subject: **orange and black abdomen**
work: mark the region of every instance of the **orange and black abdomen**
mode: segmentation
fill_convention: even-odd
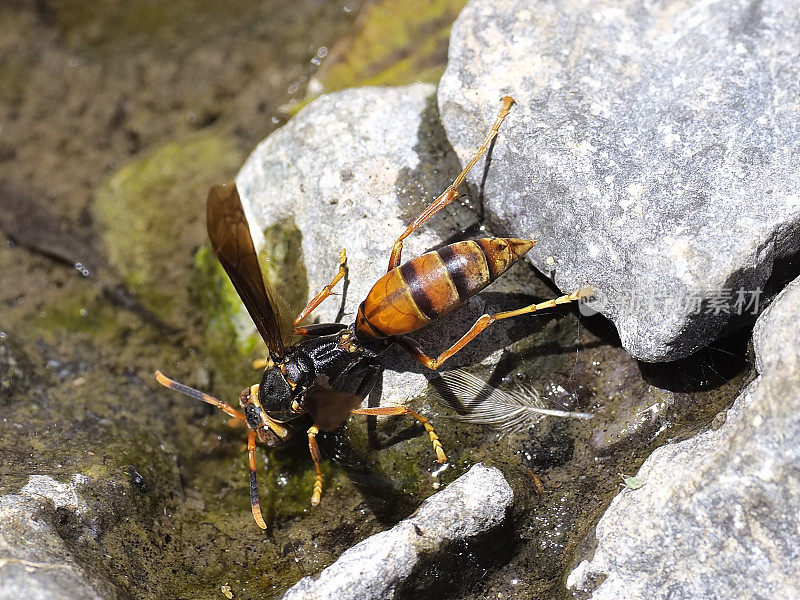
[[[479,292],[503,273],[534,245],[535,241],[509,238],[484,238],[451,244],[413,259],[387,272],[373,287],[359,308],[356,323],[356,330],[359,335],[369,338],[381,338],[408,333],[420,328],[434,319],[451,311]]]

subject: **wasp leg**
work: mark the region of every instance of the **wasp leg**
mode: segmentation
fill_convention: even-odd
[[[430,218],[458,197],[458,188],[474,165],[487,150],[496,136],[503,121],[508,114],[515,101],[510,96],[506,96],[501,99],[501,108],[482,144],[467,164],[449,187],[415,219],[397,239],[393,246],[389,261],[388,272],[400,264],[403,245],[403,240]]]
[[[331,294],[332,288],[347,274],[347,259],[344,247],[340,252],[339,259],[340,259],[339,270],[330,283],[328,284],[319,292],[315,296],[307,305],[294,321],[293,325],[296,334],[299,323],[303,321],[309,314]]]
[[[433,359],[424,352],[416,341],[406,336],[400,336],[395,339],[421,363],[431,369],[436,370],[447,360],[462,349],[487,327],[497,321],[534,312],[561,304],[577,301],[591,294],[591,288],[582,290],[555,298],[550,300],[511,311],[503,312],[493,315],[485,314],[481,316],[465,335],[448,349],[441,353],[437,358]]]
[[[447,458],[442,445],[432,425],[428,419],[405,406],[389,406],[385,407],[379,407],[359,409],[352,410],[352,414],[367,415],[408,415],[420,422],[428,433],[439,463],[445,462]]]
[[[341,249],[339,257],[340,259],[339,270],[330,283],[325,286],[307,305],[294,321],[293,326],[293,333],[300,336],[313,335],[325,335],[329,333],[336,333],[346,326],[338,324],[330,324],[312,325],[304,327],[298,325],[304,319],[331,294],[332,288],[347,274],[347,259],[345,249]],[[260,370],[269,366],[271,359],[268,357],[253,361],[252,366],[253,370]]]
[[[312,507],[316,507],[320,504],[323,482],[323,476],[320,463],[321,457],[321,453],[315,436],[320,432],[316,425],[312,425],[307,431],[309,444],[309,450],[314,463],[316,473],[313,488],[311,503]]]
[[[255,455],[256,443],[256,432],[251,430],[249,434],[248,441],[249,470],[251,510],[256,523],[261,529],[266,530],[267,526],[264,520],[261,512],[258,494],[257,484]]]
[[[373,364],[365,368],[365,373],[361,382],[356,390],[355,395],[366,399],[371,393],[378,381],[381,370],[380,366]]]
[[[298,335],[307,336],[321,336],[328,335],[340,332],[342,330],[347,328],[347,325],[340,323],[320,323],[304,326],[294,327],[294,333]]]

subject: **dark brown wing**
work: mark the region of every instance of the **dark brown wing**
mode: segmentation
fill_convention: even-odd
[[[302,408],[310,414],[319,429],[325,431],[332,431],[344,423],[352,410],[357,409],[364,399],[356,394],[334,390],[330,387],[327,377],[321,375],[305,393],[302,402]]]
[[[278,309],[264,282],[246,218],[235,183],[231,182],[210,187],[207,203],[207,229],[213,250],[229,277],[270,351],[280,356],[284,355],[284,344],[280,333]]]

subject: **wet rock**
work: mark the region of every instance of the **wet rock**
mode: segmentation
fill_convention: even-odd
[[[800,461],[800,329],[796,316],[800,311],[800,278],[786,288],[756,322],[754,341],[760,376],[739,395],[720,428],[656,450],[640,469],[637,478],[646,484],[638,490],[626,490],[616,497],[596,527],[597,546],[591,559],[584,560],[568,577],[568,587],[595,600],[610,598],[788,598],[800,595],[796,556],[800,551],[796,525],[800,519],[800,478],[796,467]]]
[[[433,85],[417,85],[401,88],[361,88],[320,97],[262,143],[249,158],[236,178],[258,247],[270,244],[256,232],[273,229],[280,224],[301,232],[302,256],[308,276],[308,291],[312,295],[328,283],[337,270],[340,248],[347,249],[349,276],[342,310],[342,297],[338,295],[328,299],[314,312],[321,322],[335,321],[341,310],[341,322],[353,322],[358,307],[376,280],[386,271],[393,241],[420,212],[450,184],[461,168],[439,124]],[[454,203],[405,240],[404,260],[423,253],[477,223],[477,216],[466,206]],[[383,381],[383,399],[397,402],[421,393],[427,384],[421,370],[412,360],[394,359]],[[426,328],[421,339],[431,351],[446,349],[445,341],[455,342],[483,312],[485,300],[465,312]],[[481,337],[470,350],[482,358],[509,343],[498,326],[495,338]],[[478,348],[487,340],[493,344],[482,352]]]
[[[60,521],[70,520],[79,531],[78,537],[92,540],[96,535],[96,526],[92,523],[89,510],[81,495],[81,487],[88,478],[77,474],[70,483],[61,483],[47,476],[32,475],[19,494],[0,496],[0,599],[15,599],[22,598],[37,599],[68,598],[72,600],[95,599],[114,596],[111,589],[91,581],[84,570],[72,557],[69,549],[58,529]]]
[[[97,354],[118,352],[114,357],[124,363],[127,350],[121,340],[116,344],[107,341],[102,351],[84,337],[64,335],[64,346],[53,347],[43,342],[31,345],[16,335],[7,337],[23,375],[24,388],[15,385],[0,394],[0,406],[4,408],[0,424],[0,598],[116,598],[136,574],[137,581],[158,580],[167,569],[162,561],[152,560],[153,542],[171,524],[158,521],[168,506],[180,506],[182,491],[172,434],[174,423],[148,388],[131,371],[119,376]],[[131,465],[147,485],[146,492],[130,477]],[[140,356],[127,361],[132,365]]]
[[[759,293],[782,260],[800,250],[800,127],[794,102],[800,92],[798,14],[793,3],[770,2],[698,3],[665,6],[627,1],[620,3],[530,3],[523,0],[472,1],[453,27],[448,67],[437,92],[446,133],[462,161],[468,159],[498,107],[501,95],[510,94],[518,101],[499,135],[485,181],[480,162],[469,180],[483,187],[488,224],[496,234],[511,234],[540,240],[528,257],[565,292],[590,283],[598,292],[597,308],[615,322],[626,350],[644,361],[664,361],[689,355],[764,305]]]
[[[392,598],[395,591],[424,560],[430,560],[450,544],[457,541],[466,541],[486,533],[501,525],[513,500],[513,492],[499,470],[478,464],[442,491],[425,501],[415,514],[388,530],[372,536],[348,550],[333,564],[324,570],[315,578],[305,577],[283,595],[283,600],[290,600],[296,598],[345,600],[349,598],[361,600]]]

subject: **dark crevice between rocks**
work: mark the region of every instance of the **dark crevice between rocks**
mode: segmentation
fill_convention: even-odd
[[[789,283],[800,276],[800,251],[799,251],[778,259],[773,262],[771,274],[763,286],[763,295],[766,301],[761,309],[763,311],[768,305]],[[792,238],[800,240],[800,233],[796,233]],[[755,317],[753,317],[751,325],[755,322]]]
[[[459,540],[446,545],[434,554],[422,553],[416,567],[405,581],[395,592],[395,599],[400,600],[408,599],[454,600],[461,598],[465,591],[475,588],[487,573],[507,563],[517,550],[517,539],[514,535],[513,510],[508,508],[503,524],[469,540]]]
[[[638,362],[642,377],[649,384],[676,395],[671,408],[673,422],[669,441],[678,441],[692,436],[724,417],[724,410],[757,375],[752,344],[753,327],[756,319],[786,285],[800,275],[800,255],[793,254],[774,262],[771,275],[761,288],[762,294],[756,314],[745,314],[729,322],[725,329],[727,333],[686,358],[664,363],[652,363]],[[739,272],[731,277],[723,287],[727,289],[739,289],[743,275]]]
[[[749,382],[748,371],[752,370],[754,366],[750,342],[752,331],[752,325],[720,339],[686,358],[664,363],[654,363],[638,362],[643,380],[661,389],[683,394],[692,394],[717,391],[729,385],[737,378],[743,379],[737,389]]]
[[[674,347],[680,346],[685,338],[701,340],[717,340],[735,337],[738,331],[744,331],[750,334],[757,318],[786,285],[800,275],[800,252],[794,251],[785,256],[777,257],[771,256],[756,258],[731,273],[718,289],[703,293],[704,298],[692,313],[687,315],[681,334],[673,342]],[[789,245],[789,242],[780,243],[772,241],[762,247],[763,253],[771,254],[771,248]],[[798,234],[794,234],[787,228],[782,234],[775,234],[774,239],[782,237],[796,238]],[[725,300],[724,308],[714,308],[712,296]],[[669,363],[681,364],[681,360],[691,359],[703,350],[698,349],[688,356]],[[763,271],[769,272],[769,276],[764,280]],[[717,343],[713,342],[705,347],[711,347]],[[726,301],[724,293],[728,294]],[[737,308],[737,301],[741,303]]]

